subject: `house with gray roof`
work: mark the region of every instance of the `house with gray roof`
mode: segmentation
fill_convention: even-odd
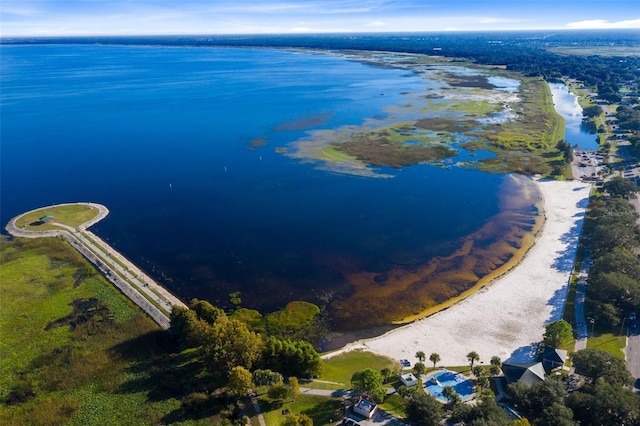
[[[528,386],[536,382],[544,382],[546,375],[542,362],[533,362],[531,363],[503,363],[501,368],[508,384],[518,382],[523,383]]]

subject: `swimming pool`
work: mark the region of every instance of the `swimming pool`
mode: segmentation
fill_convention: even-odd
[[[429,375],[426,380],[425,387],[432,395],[442,402],[449,402],[442,394],[444,387],[451,386],[459,394],[463,401],[470,399],[474,393],[474,388],[472,380],[467,379],[461,374],[447,370],[443,370]]]

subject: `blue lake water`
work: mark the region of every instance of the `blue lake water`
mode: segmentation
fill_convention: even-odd
[[[569,91],[568,87],[562,83],[554,82],[549,84],[552,94],[556,112],[564,118],[566,123],[565,132],[565,140],[569,142],[572,146],[577,144],[581,150],[598,150],[599,146],[596,134],[590,133],[586,127],[582,124],[582,109],[578,102],[578,97]]]
[[[436,255],[446,255],[459,247],[459,239],[479,229],[499,211],[499,194],[505,177],[469,170],[422,165],[384,171],[396,176],[390,179],[378,179],[326,172],[277,152],[305,135],[306,131],[361,123],[367,118],[384,114],[385,107],[404,102],[403,93],[420,91],[426,82],[408,71],[367,65],[333,56],[263,49],[130,47],[90,45],[52,45],[44,46],[1,46],[1,219],[4,224],[14,215],[40,206],[71,201],[92,201],[108,205],[111,215],[91,229],[185,300],[196,297],[227,307],[229,293],[240,289],[244,306],[265,310],[276,309],[295,299],[314,301],[329,293],[350,292],[343,276],[358,271],[384,272],[393,265],[419,265]]]

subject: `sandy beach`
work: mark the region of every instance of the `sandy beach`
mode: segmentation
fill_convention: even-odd
[[[387,333],[379,337],[355,342],[330,355],[347,350],[364,349],[396,359],[406,359],[414,363],[416,351],[423,351],[428,355],[434,351],[440,355],[440,365],[467,365],[466,354],[475,350],[480,356],[481,361],[488,365],[491,356],[498,355],[503,361],[526,362],[534,359],[546,324],[561,319],[568,288],[568,283],[577,248],[578,240],[582,227],[590,189],[590,184],[574,181],[570,182],[542,181],[536,182],[544,200],[545,223],[534,244],[525,257],[516,267],[494,280],[491,284],[450,308]]]

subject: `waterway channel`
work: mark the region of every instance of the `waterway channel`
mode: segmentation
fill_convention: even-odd
[[[549,84],[552,94],[556,112],[564,118],[566,123],[565,132],[565,140],[569,142],[572,146],[577,144],[581,150],[596,150],[600,147],[597,142],[597,135],[589,132],[587,128],[582,122],[582,109],[578,102],[578,96],[570,92],[569,88],[563,82],[553,82]]]

